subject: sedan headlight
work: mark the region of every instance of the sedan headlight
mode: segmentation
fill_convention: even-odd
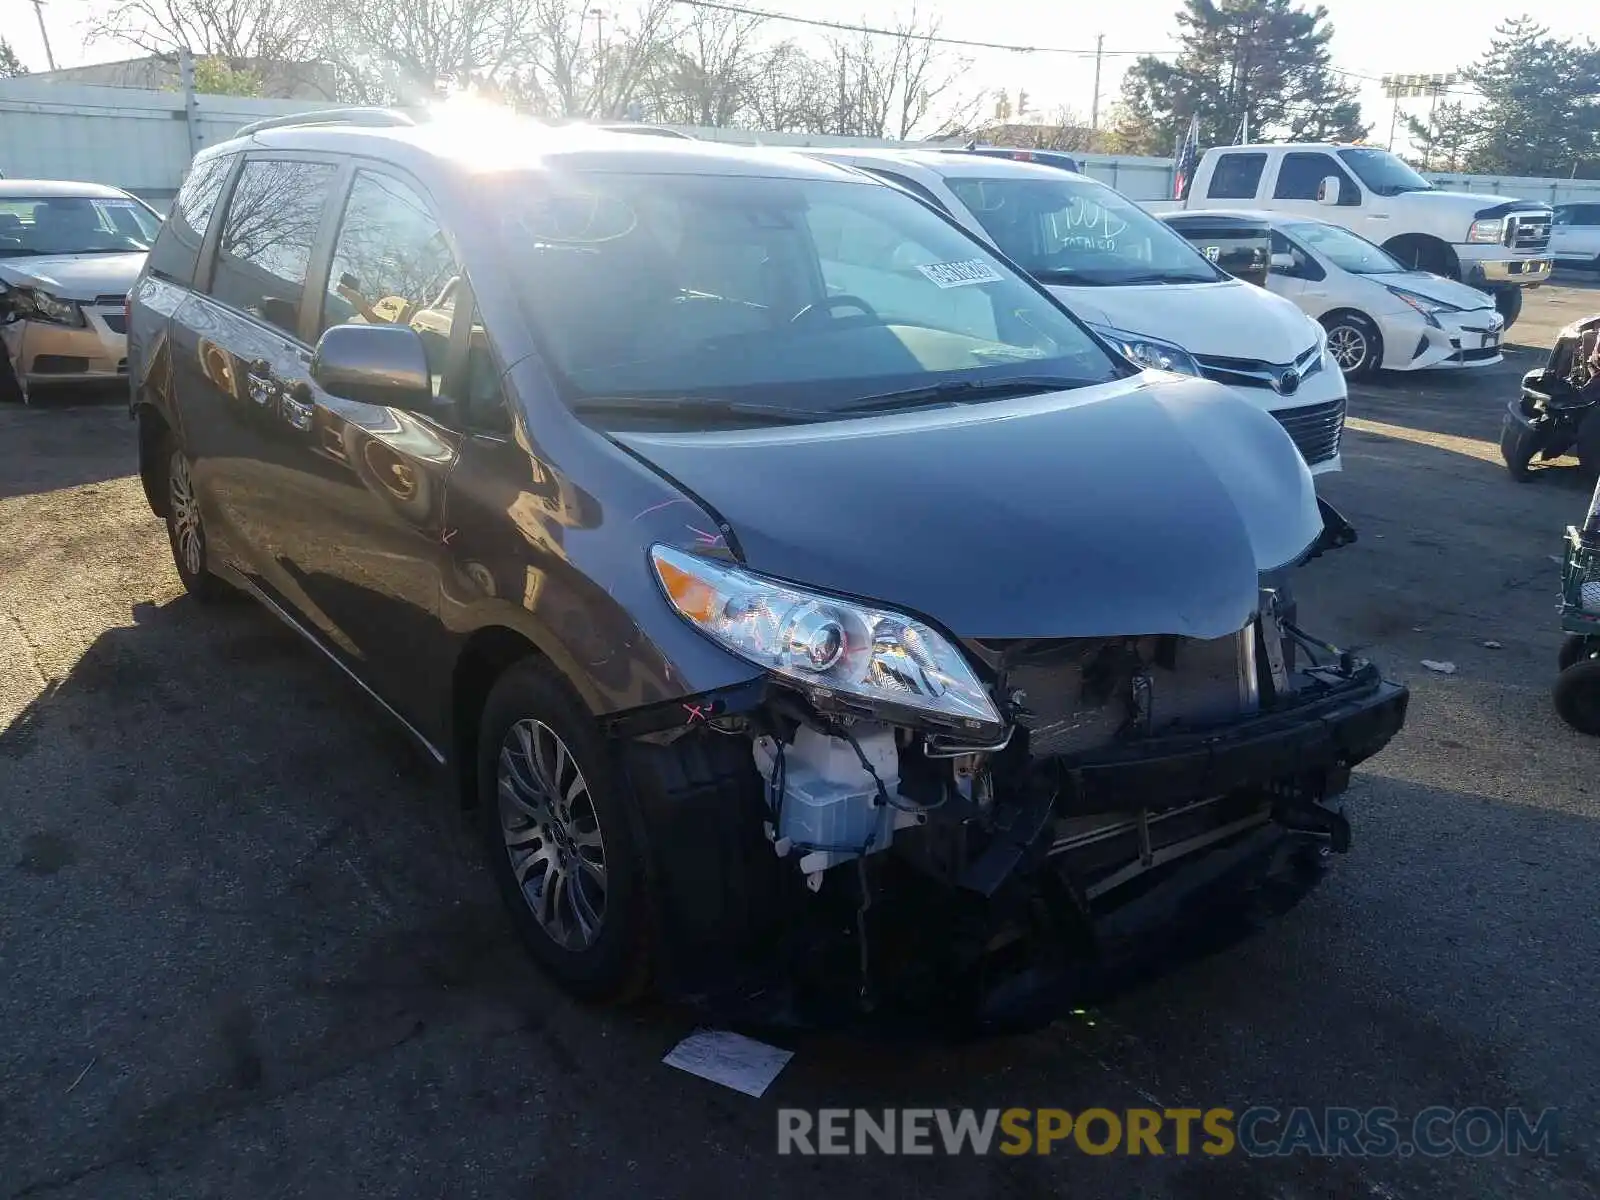
[[[1095,332],[1110,342],[1126,358],[1141,368],[1176,372],[1200,377],[1202,372],[1196,360],[1187,351],[1172,343],[1138,334],[1109,327],[1093,325]]]
[[[60,298],[48,292],[36,289],[28,293],[28,300],[31,304],[33,318],[51,323],[69,326],[80,326],[84,324],[84,318],[78,305],[71,301]]]
[[[938,723],[968,729],[999,728],[1002,722],[993,702],[961,653],[936,631],[906,615],[811,591],[663,545],[651,548],[652,568],[673,608],[692,626],[728,650],[811,693],[881,710],[900,709]]]
[[[1391,286],[1387,289],[1395,296],[1418,312],[1430,324],[1437,326],[1436,313],[1455,313],[1463,310],[1455,306],[1406,290]]]
[[[1470,225],[1467,237],[1467,243],[1498,243],[1502,240],[1504,233],[1504,220],[1500,218],[1476,220]]]

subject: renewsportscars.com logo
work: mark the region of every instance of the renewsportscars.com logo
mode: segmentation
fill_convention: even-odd
[[[1408,1117],[1393,1108],[1253,1108],[1090,1108],[1075,1112],[1058,1108],[960,1109],[956,1108],[778,1110],[778,1153],[785,1155],[1047,1155],[1058,1153],[1143,1156],[1192,1155],[1407,1157],[1555,1155],[1558,1110],[1428,1107]]]

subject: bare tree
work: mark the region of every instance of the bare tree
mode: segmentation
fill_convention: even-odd
[[[938,109],[960,108],[968,119],[975,113],[982,96],[959,98],[957,87],[971,62],[950,57],[935,40],[941,25],[937,18],[922,19],[914,3],[905,19],[897,19],[890,34],[861,33],[849,39],[836,38],[830,42],[829,71],[834,78],[837,98],[833,133],[904,140],[911,138]]]
[[[662,55],[669,33],[668,20],[673,0],[639,0],[632,13],[616,13],[586,5],[582,0],[531,0],[530,36],[531,58],[520,66],[506,92],[542,116],[557,118],[620,118],[643,101],[653,68]]]
[[[119,41],[152,55],[171,56],[187,48],[197,55],[231,60],[256,59],[295,61],[315,58],[314,35],[301,0],[116,0],[88,22],[89,39]]]
[[[326,0],[317,10],[317,38],[329,59],[338,65],[347,97],[366,103],[413,101],[434,96],[441,87],[493,84],[510,76],[536,47],[535,0]]]
[[[765,21],[759,16],[693,7],[687,20],[671,28],[652,64],[649,84],[651,116],[667,123],[720,127],[731,125],[751,107],[755,85],[770,56],[762,54],[754,44]]]
[[[750,86],[747,119],[755,128],[775,132],[825,133],[831,130],[836,121],[837,98],[834,92],[828,64],[809,55],[792,41],[785,41],[771,48],[759,60]]]

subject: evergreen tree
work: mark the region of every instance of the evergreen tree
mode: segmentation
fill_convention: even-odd
[[[1481,131],[1468,152],[1467,168],[1480,173],[1533,176],[1595,174],[1600,166],[1595,160],[1600,129],[1600,48],[1587,41],[1581,43],[1552,38],[1548,29],[1526,15],[1502,22],[1486,54],[1466,75],[1485,99],[1473,113]]]
[[[1430,122],[1408,114],[1402,116],[1411,139],[1421,150],[1420,169],[1448,172],[1461,172],[1481,138],[1482,126],[1477,110],[1466,108],[1461,101],[1441,102],[1434,107]]]
[[[4,38],[0,38],[0,78],[10,78],[23,76],[28,74],[28,70],[21,62],[8,42]]]
[[[1187,0],[1176,16],[1182,50],[1174,63],[1148,56],[1138,59],[1125,77],[1116,135],[1119,142],[1150,154],[1171,154],[1175,138],[1194,113],[1199,115],[1202,146],[1234,143],[1247,119],[1250,139],[1354,140],[1364,136],[1356,87],[1331,68],[1328,45],[1334,32],[1324,7],[1302,8],[1287,0]]]

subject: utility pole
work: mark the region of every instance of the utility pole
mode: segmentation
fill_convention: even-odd
[[[1101,70],[1102,63],[1104,35],[1099,33],[1096,40],[1094,79],[1094,89],[1091,110],[1091,146],[1097,146],[1098,121],[1100,98]]]
[[[44,0],[32,0],[36,13],[37,22],[43,43],[49,68],[53,73],[57,68],[53,54],[43,14]]]

